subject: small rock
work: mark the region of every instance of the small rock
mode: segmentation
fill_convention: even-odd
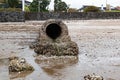
[[[94,74],[92,75],[88,75],[84,76],[84,80],[103,80],[103,78],[104,77],[100,76]]]
[[[11,72],[15,72],[28,71],[33,71],[34,69],[31,65],[26,62],[25,58],[22,58],[16,57],[15,56],[8,59],[10,60],[9,67],[9,71]]]

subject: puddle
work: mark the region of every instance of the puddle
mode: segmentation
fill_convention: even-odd
[[[9,72],[10,76],[10,80],[13,80],[17,78],[21,79],[19,78],[23,79],[27,76],[31,74],[33,72],[31,71],[28,71],[24,72],[18,72],[14,73],[16,72],[10,73]]]

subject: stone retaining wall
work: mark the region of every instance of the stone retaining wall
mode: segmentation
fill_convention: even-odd
[[[0,22],[24,22],[25,21],[24,12],[0,12]]]
[[[67,13],[61,12],[63,13],[56,13],[51,12],[47,13],[25,13],[25,19],[28,20],[40,20],[55,19],[65,19],[69,20],[73,19],[77,20],[76,19],[78,20],[89,19],[120,19],[120,13],[118,12],[101,12],[97,13],[91,12],[87,13],[77,12],[71,13]]]
[[[33,12],[35,13],[28,12],[30,13],[26,12],[24,16],[24,12],[0,12],[0,22],[24,22],[26,20],[40,20],[55,19],[60,19],[73,20],[71,19],[75,20],[79,20],[92,19],[120,19],[120,12],[104,12],[96,13],[92,12],[86,13],[79,12],[69,13],[64,12],[58,13],[51,12],[45,13],[37,13]]]

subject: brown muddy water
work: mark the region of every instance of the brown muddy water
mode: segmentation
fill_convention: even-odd
[[[74,21],[63,21],[67,24],[72,41],[74,41],[78,44],[79,48],[79,55],[77,56],[58,56],[60,57],[54,56],[49,57],[45,56],[36,56],[36,55],[32,49],[29,49],[29,44],[35,41],[39,35],[39,28],[44,21],[27,21],[24,23],[0,23],[0,73],[0,80],[84,80],[84,76],[86,75],[95,73],[97,75],[103,76],[104,80],[120,80],[120,75],[119,77],[120,69],[120,24],[120,20],[76,20],[78,21],[72,20]],[[29,63],[33,66],[35,70],[32,72],[10,73],[9,74],[8,65],[9,62],[7,58],[11,56],[18,56],[26,59],[28,63]]]

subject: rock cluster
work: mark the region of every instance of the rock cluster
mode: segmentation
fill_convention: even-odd
[[[16,57],[15,56],[8,59],[10,60],[9,67],[9,72],[15,72],[28,71],[33,71],[34,69],[30,64],[26,62],[25,58],[22,58]]]
[[[78,48],[76,46],[78,45],[73,42],[68,42],[66,43],[61,43],[63,44],[57,43],[48,43],[44,44],[40,43],[36,45],[38,47],[35,48],[35,52],[39,54],[51,56],[49,55],[55,55],[59,56],[64,55],[77,55],[78,53]]]
[[[59,56],[64,55],[77,55],[78,53],[78,47],[76,43],[72,41],[71,40],[70,35],[69,37],[67,26],[60,20],[50,20],[46,21],[43,25],[40,30],[40,36],[37,42],[31,45],[30,47],[35,49],[34,50],[37,54],[48,55],[55,55]]]
[[[98,76],[94,74],[92,75],[88,75],[84,76],[84,80],[103,80],[103,77],[102,76]]]

